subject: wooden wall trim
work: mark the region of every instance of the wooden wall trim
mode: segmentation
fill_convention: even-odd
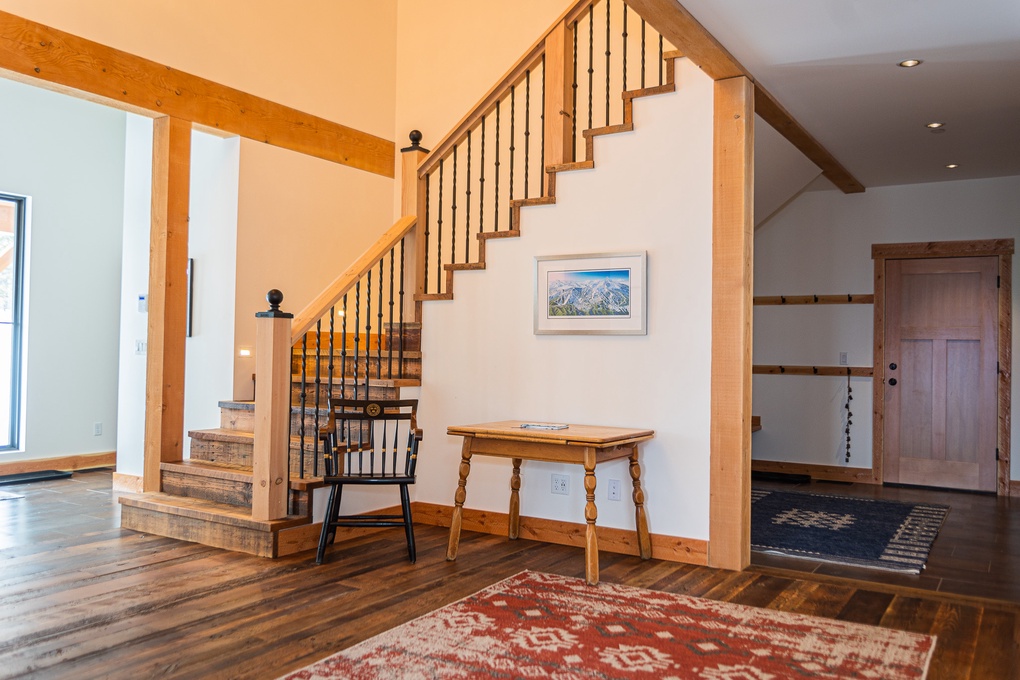
[[[876,480],[881,483],[884,478],[882,466],[884,458],[884,404],[885,364],[884,356],[885,290],[885,260],[957,257],[999,257],[998,340],[998,360],[999,364],[997,445],[999,455],[997,469],[997,494],[1003,496],[1012,495],[1014,482],[1010,480],[1011,470],[1011,433],[1012,290],[1012,259],[1015,249],[1014,238],[999,239],[873,244],[872,255],[874,262],[874,348],[873,352],[875,371],[873,378],[873,469]]]
[[[740,77],[716,81],[714,100],[712,342],[711,392],[710,515],[710,566],[739,570],[750,564],[750,484],[752,310],[754,121],[753,111],[754,91],[750,79]]]
[[[73,471],[116,466],[116,451],[82,454],[38,459],[31,459],[16,461],[0,462],[0,475],[18,474],[46,470]]]
[[[875,484],[880,483],[875,477],[871,468],[855,468],[814,464],[759,460],[752,460],[752,472],[772,473],[798,475],[805,475],[814,480],[819,480],[843,482],[853,482]]]
[[[520,538],[583,548],[585,544],[586,524],[520,516]],[[702,566],[707,565],[708,543],[702,540],[656,534],[651,534],[652,558],[666,561],[687,563]],[[497,535],[507,535],[509,526],[509,514],[463,508],[462,529]],[[638,556],[637,536],[634,530],[596,526],[599,550]],[[453,506],[448,506],[414,501],[412,508],[415,523],[444,527],[449,527],[452,518]]]
[[[0,11],[0,72],[13,79],[86,98],[121,109],[149,115],[170,116],[391,178],[395,176],[395,144],[391,141],[311,115],[108,46],[4,12]]]
[[[1011,480],[1009,483],[1009,496],[1014,497],[1020,497],[1020,480]]]
[[[865,191],[864,186],[794,118],[754,77],[699,21],[676,0],[631,0],[628,4],[715,81],[742,76],[755,83],[754,111],[821,169],[826,178],[845,193],[856,193]]]

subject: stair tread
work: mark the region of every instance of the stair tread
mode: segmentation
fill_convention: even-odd
[[[553,165],[547,165],[545,169],[546,173],[552,173],[588,169],[595,169],[594,161],[590,160],[581,161],[557,164]]]
[[[641,89],[631,90],[623,92],[622,96],[625,100],[668,93],[676,91],[676,87],[674,82],[668,82],[658,86],[648,87]]]
[[[481,240],[508,238],[515,238],[520,237],[521,233],[520,230],[501,230],[499,231],[477,233],[477,239]]]
[[[212,477],[250,483],[252,476],[252,467],[247,465],[221,462],[216,462],[198,459],[184,459],[180,460],[161,463],[161,470],[175,471],[202,476]],[[299,491],[325,486],[321,477],[312,477],[300,478],[292,476],[290,480],[291,489]]]
[[[124,505],[185,517],[258,531],[273,532],[286,528],[308,524],[310,520],[304,516],[290,515],[283,519],[265,521],[252,519],[250,509],[208,500],[172,495],[160,492],[141,494],[124,494],[119,497],[119,502]]]

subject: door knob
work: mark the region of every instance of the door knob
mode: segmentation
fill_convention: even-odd
[[[897,369],[897,365],[896,363],[892,363],[889,365],[889,369],[891,370],[895,370]]]
[[[897,380],[895,378],[891,378],[887,381],[890,386],[894,386],[897,384]]]

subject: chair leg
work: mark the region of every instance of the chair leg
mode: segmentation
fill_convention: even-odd
[[[408,553],[409,559],[412,564],[416,562],[416,551],[408,488],[406,484],[400,484],[401,502],[408,548]]]
[[[316,557],[316,564],[322,564],[324,558],[326,547],[335,540],[335,527],[331,526],[336,520],[339,510],[339,502],[341,494],[342,485],[333,485],[331,488],[323,521]]]

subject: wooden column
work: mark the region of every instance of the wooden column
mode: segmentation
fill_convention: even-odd
[[[712,349],[711,400],[710,532],[709,566],[738,570],[748,567],[750,559],[750,462],[752,338],[753,161],[754,90],[752,82],[746,76],[715,81],[714,111]]]
[[[177,118],[161,117],[153,121],[153,160],[148,304],[145,432],[143,478],[143,492],[160,491],[160,462],[182,459],[187,294],[188,221],[190,177],[191,123]]]
[[[414,216],[423,218],[424,210],[419,208],[424,204],[424,180],[418,181],[418,166],[427,157],[429,150],[419,146],[422,138],[420,131],[414,130],[410,134],[411,145],[401,149],[401,217]],[[420,221],[405,240],[406,255],[404,276],[405,286],[405,298],[404,309],[405,317],[417,322],[421,322],[421,302],[415,299],[417,294],[424,292],[424,258],[426,257],[423,227]]]
[[[544,117],[546,148],[545,165],[556,165],[573,161],[574,140],[572,136],[571,104],[572,98],[572,59],[569,55],[573,39],[571,26],[564,20],[555,26],[546,38],[545,63],[546,95]],[[552,193],[550,189],[551,175],[543,173],[546,184],[545,196]]]
[[[270,311],[256,313],[256,382],[253,463],[252,519],[264,521],[285,518],[288,514],[290,420],[291,410],[291,327],[293,315],[280,311],[279,307],[284,295],[274,288],[267,296],[270,306]]]

